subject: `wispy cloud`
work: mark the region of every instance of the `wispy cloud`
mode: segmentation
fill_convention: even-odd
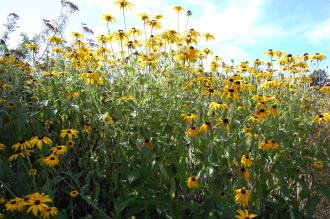
[[[312,43],[316,44],[320,44],[324,41],[330,40],[330,18],[328,18],[328,19],[321,23],[317,25],[313,25],[310,30],[305,33],[306,35]]]

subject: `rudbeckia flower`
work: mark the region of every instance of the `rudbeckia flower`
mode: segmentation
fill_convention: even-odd
[[[209,122],[205,122],[201,125],[200,130],[200,132],[204,133],[208,132],[208,130],[212,128],[212,126]]]
[[[187,185],[189,189],[195,188],[198,187],[199,184],[198,183],[196,176],[191,176],[187,179],[186,183],[187,181]]]
[[[60,137],[63,139],[67,136],[69,140],[72,140],[74,136],[75,137],[77,138],[78,136],[78,131],[75,129],[63,129],[62,131],[61,129]]]
[[[75,190],[72,191],[68,194],[73,198],[77,197],[79,194],[79,192]]]
[[[189,127],[187,131],[186,130],[186,134],[190,137],[193,137],[199,134],[199,130],[192,126],[193,127]]]
[[[52,202],[51,198],[47,195],[38,193],[35,193],[28,195],[28,199],[25,203],[26,206],[28,206],[27,213],[31,213],[30,212],[35,216],[39,215],[38,214],[43,212],[48,207],[47,203],[51,203]]]
[[[42,162],[48,167],[53,167],[58,165],[59,164],[59,160],[57,156],[53,154],[50,154],[49,156],[42,158],[41,159]]]
[[[247,167],[251,166],[252,162],[251,158],[247,155],[242,155],[241,160],[241,164],[246,167]]]
[[[55,207],[48,207],[44,209],[41,213],[41,215],[43,219],[47,219],[54,218],[58,213],[58,209]]]
[[[50,145],[52,144],[52,140],[50,138],[41,136],[34,136],[36,137],[32,137],[30,141],[31,146],[34,147],[32,146],[37,146],[39,150],[42,150],[42,146],[45,144],[46,145]]]
[[[235,196],[234,198],[236,203],[244,207],[246,207],[248,204],[250,196],[250,191],[248,190],[244,187],[240,189],[236,189],[235,192]]]
[[[187,122],[192,123],[196,120],[197,116],[195,114],[189,113],[183,113],[185,114],[181,114],[182,119]]]
[[[23,198],[15,197],[16,198],[12,199],[5,203],[5,207],[7,211],[23,211],[24,205],[24,200]]]
[[[246,208],[244,211],[240,209],[238,210],[237,211],[238,215],[235,216],[236,218],[241,219],[251,219],[256,217],[258,215],[250,213],[249,212]]]

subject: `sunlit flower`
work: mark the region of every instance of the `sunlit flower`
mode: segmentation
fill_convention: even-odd
[[[235,192],[235,202],[240,205],[244,207],[246,207],[248,204],[250,196],[250,191],[248,190],[244,187],[240,189],[236,189]]]
[[[252,163],[252,162],[251,158],[247,155],[242,155],[241,160],[241,164],[246,167],[249,167]]]
[[[42,162],[48,167],[53,167],[58,165],[59,164],[59,160],[57,156],[53,154],[50,154],[49,156],[42,158],[41,159]]]
[[[72,198],[76,198],[79,194],[79,192],[75,190],[71,191],[69,194]]]
[[[200,132],[203,133],[209,132],[207,131],[212,128],[212,126],[209,122],[205,122],[201,125],[200,130]]]
[[[188,188],[190,189],[198,187],[199,184],[198,183],[196,176],[190,176],[189,178],[188,176],[187,182],[186,180]]]
[[[16,198],[12,199],[5,203],[5,207],[7,211],[23,211],[24,205],[24,200],[23,198],[15,197]]]
[[[32,147],[37,146],[39,150],[42,150],[43,145],[51,145],[53,143],[51,139],[47,137],[40,136],[36,136],[32,138],[31,137],[30,143]]]
[[[196,128],[192,126],[193,127],[189,127],[187,131],[186,130],[186,134],[190,137],[193,137],[198,135],[199,134],[199,130]]]
[[[312,165],[315,169],[323,169],[324,165],[322,161],[318,160],[316,161],[314,161]]]
[[[27,213],[31,213],[30,212],[35,216],[36,216],[44,211],[48,207],[47,203],[51,203],[52,202],[51,198],[47,195],[38,193],[35,193],[28,195],[28,199],[25,203],[25,204],[28,208],[27,211]]]
[[[67,136],[69,140],[71,140],[75,137],[76,139],[78,136],[78,131],[75,129],[63,129],[62,131],[61,129],[60,137],[63,139]]]
[[[251,219],[256,217],[257,215],[252,213],[248,213],[250,212],[246,209],[244,211],[240,209],[238,210],[237,211],[238,215],[235,216],[236,218],[241,219]]]
[[[195,121],[197,117],[196,114],[188,113],[183,113],[185,114],[181,114],[182,119],[187,122],[192,123]]]

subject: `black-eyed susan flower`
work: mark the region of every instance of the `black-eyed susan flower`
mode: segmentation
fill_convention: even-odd
[[[186,132],[186,134],[190,137],[194,137],[198,135],[199,133],[199,131],[196,127],[192,126],[188,128]]]
[[[223,126],[227,128],[229,128],[230,124],[230,122],[228,118],[224,118],[219,120],[218,119],[217,126]]]
[[[248,132],[252,130],[252,127],[249,125],[245,125],[243,128],[244,131]]]
[[[320,88],[320,92],[324,93],[328,93],[329,95],[330,91],[330,85],[326,85],[326,86]]]
[[[188,178],[186,182],[189,189],[195,188],[198,187],[199,183],[198,184],[197,177],[195,176],[192,176],[188,177]]]
[[[31,138],[30,143],[32,147],[37,146],[39,150],[42,150],[43,145],[51,145],[53,143],[51,139],[47,137],[40,136],[36,136]]]
[[[4,197],[0,196],[0,205],[4,204],[6,201],[6,199]]]
[[[273,105],[269,108],[268,112],[269,110],[269,112],[273,117],[277,116],[278,112],[277,107],[277,105]]]
[[[68,148],[73,148],[75,144],[75,142],[71,140],[70,140],[66,142],[66,146],[70,147]]]
[[[7,109],[11,110],[15,108],[16,107],[15,103],[11,102],[9,102],[6,107],[7,107]]]
[[[313,117],[313,120],[317,122],[326,122],[330,121],[330,113],[323,113],[319,114]]]
[[[207,122],[204,122],[201,126],[199,130],[201,133],[205,133],[209,131],[212,127],[213,126],[209,123],[211,122],[205,121]]]
[[[76,190],[74,190],[69,193],[69,194],[72,198],[76,198],[79,194],[80,193]]]
[[[248,167],[251,166],[252,162],[251,158],[247,155],[242,155],[241,159],[241,163],[244,167]]]
[[[260,136],[256,133],[254,133],[248,132],[244,134],[245,137],[250,138],[257,138]]]
[[[84,130],[89,133],[91,133],[91,132],[93,129],[92,125],[88,123],[84,125]]]
[[[239,174],[242,175],[247,182],[250,181],[250,175],[249,170],[245,167],[241,167],[239,171]]]
[[[63,139],[67,136],[69,140],[71,140],[75,137],[76,139],[78,136],[78,131],[75,129],[63,129],[62,131],[61,129],[60,137]]]
[[[54,218],[58,213],[58,209],[55,207],[48,207],[44,209],[41,213],[41,215],[43,219],[47,219]]]
[[[53,154],[50,154],[49,156],[42,158],[41,159],[42,162],[48,167],[53,167],[58,165],[59,164],[59,160],[57,156]]]
[[[224,91],[223,96],[227,98],[227,99],[231,99],[236,100],[240,97],[239,96],[238,92],[231,88],[229,89]]]
[[[12,146],[12,149],[15,151],[22,150],[20,151],[25,150],[29,148],[32,148],[30,141],[24,140],[21,141],[17,143]]]
[[[5,203],[6,212],[7,211],[23,211],[24,205],[24,199],[19,197],[14,197],[16,198],[12,199]]]
[[[58,156],[58,155],[62,155],[67,153],[68,151],[68,147],[63,145],[58,145],[60,146],[57,146],[50,148],[51,153]]]
[[[188,113],[184,113],[182,114],[181,115],[182,119],[187,122],[192,123],[197,119],[197,115],[196,114]]]
[[[220,101],[218,102],[211,102],[209,106],[209,109],[213,111],[215,111],[219,109],[224,110],[222,111],[226,111],[228,107],[227,104],[223,103],[225,102]]]
[[[28,195],[28,199],[25,203],[26,206],[28,207],[27,212],[27,213],[31,213],[30,212],[35,216],[36,216],[43,212],[48,207],[47,203],[51,203],[52,201],[52,199],[47,195],[38,193],[35,193]]]
[[[26,158],[27,156],[31,156],[31,152],[33,151],[30,150],[18,150],[8,158],[8,161],[13,161],[18,159],[19,158]]]
[[[269,151],[275,149],[279,147],[279,145],[276,141],[272,140],[263,140],[265,141],[261,141],[259,144],[259,149],[260,149],[264,151]]]
[[[257,215],[252,213],[248,213],[250,212],[246,209],[244,211],[240,209],[236,211],[238,212],[236,213],[238,213],[235,217],[239,219],[251,219],[256,217]]]
[[[250,191],[248,190],[244,187],[240,189],[237,189],[233,192],[235,192],[235,196],[234,198],[236,203],[244,207],[246,207],[248,204],[250,196]]]
[[[122,96],[121,99],[127,102],[128,101],[134,100],[134,97],[132,96]]]
[[[6,145],[2,143],[0,143],[0,151],[4,151],[6,147]]]
[[[315,169],[323,169],[324,165],[322,161],[318,160],[317,160],[313,162],[312,165]]]

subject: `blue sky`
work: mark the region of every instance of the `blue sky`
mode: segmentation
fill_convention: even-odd
[[[127,22],[129,27],[142,27],[142,23],[137,19],[136,14],[142,12],[153,14],[163,14],[165,18],[162,22],[163,28],[176,28],[176,14],[170,9],[174,5],[180,5],[194,13],[189,24],[189,28],[194,28],[202,33],[209,32],[216,36],[216,40],[208,45],[217,54],[226,60],[235,59],[236,61],[251,60],[262,57],[262,53],[270,48],[294,54],[313,53],[320,52],[330,58],[330,0],[324,0],[134,0],[130,1],[136,6],[128,14]],[[0,0],[0,23],[4,23],[6,16],[13,11],[20,16],[20,27],[19,32],[24,31],[30,36],[38,32],[42,26],[42,19],[55,19],[60,11],[60,0]],[[110,13],[117,17],[117,24],[111,28],[115,30],[122,27],[122,18],[120,12],[114,5],[114,0],[71,0],[80,6],[80,11],[73,15],[66,31],[81,31],[80,26],[82,21],[95,31],[95,36],[106,32],[105,26],[101,19],[101,15],[106,12]],[[15,45],[18,38],[18,34],[12,36],[11,45]],[[327,66],[330,62],[326,60],[323,66]],[[182,17],[182,26],[186,23]]]

